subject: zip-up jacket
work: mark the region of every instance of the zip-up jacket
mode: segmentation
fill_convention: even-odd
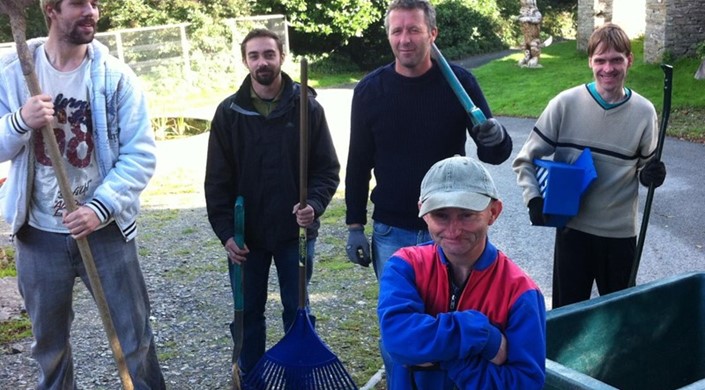
[[[257,112],[251,98],[251,77],[247,77],[237,92],[219,104],[211,124],[205,181],[205,194],[209,220],[214,231],[223,244],[234,235],[233,207],[236,196],[243,195],[245,202],[245,236],[248,247],[274,250],[279,244],[298,239],[298,228],[292,207],[299,202],[300,84],[294,83],[288,75],[282,73],[284,84],[277,107],[266,117]],[[319,218],[324,212],[338,186],[340,165],[338,161],[323,109],[315,99],[316,92],[309,87],[308,112],[309,131],[308,146],[307,203],[313,207],[315,214],[315,222],[307,228],[307,238],[317,237]]]
[[[378,310],[382,340],[393,361],[393,389],[541,389],[545,378],[545,308],[543,296],[534,282],[503,253],[488,241],[485,250],[476,263],[462,291],[454,294],[451,283],[449,265],[440,247],[433,243],[399,249],[386,263],[380,284]],[[507,361],[500,366],[489,362],[498,353],[503,333],[507,341]],[[418,367],[425,363],[434,363],[433,367]]]
[[[90,66],[86,81],[91,108],[94,145],[101,181],[87,205],[94,210],[103,223],[113,217],[127,241],[136,237],[136,220],[140,207],[139,196],[153,175],[156,163],[155,153],[156,149],[144,94],[133,71],[125,64],[109,54],[108,48],[95,40],[88,45],[88,55]],[[34,130],[30,129],[21,118],[20,109],[30,96],[17,54],[13,52],[0,58],[0,162],[11,161],[7,180],[0,190],[1,213],[11,227],[13,235],[26,223],[32,190],[35,158],[31,138]],[[34,54],[47,38],[39,38],[28,41],[29,51]]]

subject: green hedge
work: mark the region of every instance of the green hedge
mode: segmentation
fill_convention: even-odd
[[[485,9],[476,9],[471,6],[472,1],[464,0],[446,0],[436,5],[437,21],[439,33],[436,43],[443,52],[444,56],[450,59],[457,59],[466,56],[486,53],[505,49],[509,46],[503,40],[501,34],[502,29],[498,21],[499,14],[496,9],[496,3],[491,0]]]

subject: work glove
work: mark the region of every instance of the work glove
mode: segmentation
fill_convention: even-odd
[[[534,197],[528,202],[529,214],[530,220],[533,226],[546,226],[546,218],[543,212],[544,204],[544,199],[541,197]]]
[[[349,234],[346,249],[347,255],[350,261],[367,268],[371,262],[370,251],[370,246],[362,226],[348,227]]]
[[[648,187],[653,184],[655,189],[656,188],[662,185],[665,179],[666,175],[666,170],[665,166],[663,162],[659,160],[654,160],[652,159],[643,167],[641,171],[639,176],[641,184]]]
[[[486,147],[490,147],[498,145],[503,141],[506,131],[503,125],[501,125],[495,118],[490,118],[478,125],[475,125],[471,130],[471,134],[476,141],[478,143]]]

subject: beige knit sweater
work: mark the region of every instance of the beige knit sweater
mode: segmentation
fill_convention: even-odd
[[[597,178],[582,197],[579,213],[568,222],[568,227],[598,236],[620,238],[636,236],[638,193],[637,173],[654,154],[658,138],[657,114],[651,102],[634,92],[622,103],[606,110],[592,95],[585,84],[564,91],[551,100],[539,119],[513,164],[513,169],[517,175],[517,183],[522,189],[525,204],[540,194],[535,175],[534,158],[553,158],[554,161],[573,163],[585,147],[590,147],[597,174]]]

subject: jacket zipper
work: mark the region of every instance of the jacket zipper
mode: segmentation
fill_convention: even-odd
[[[451,266],[448,264],[446,265],[449,284],[450,299],[449,302],[449,311],[453,312],[457,310],[458,301],[464,290],[470,277],[470,274],[464,282],[462,286],[456,286],[454,282],[453,271]]]

